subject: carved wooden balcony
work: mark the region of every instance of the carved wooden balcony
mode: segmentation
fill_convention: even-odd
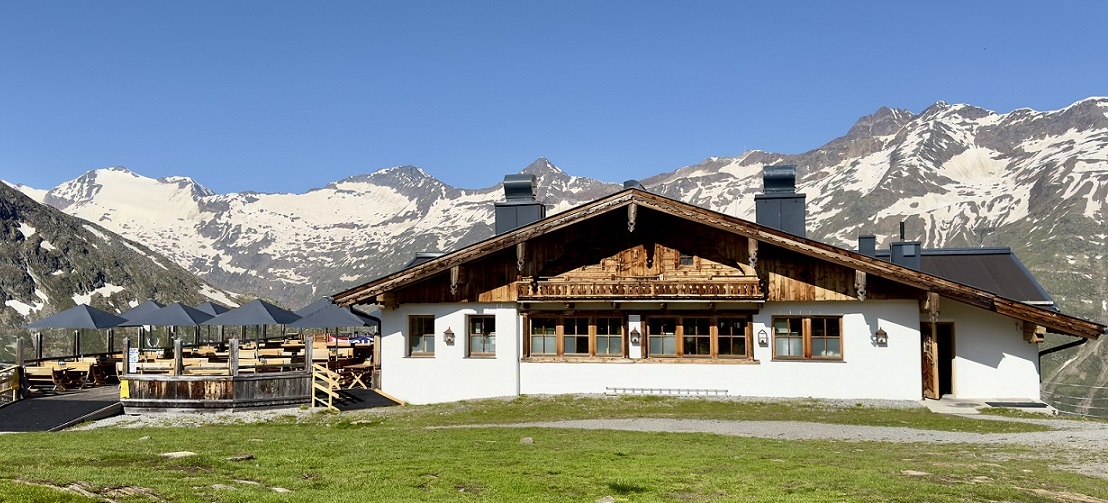
[[[556,279],[533,282],[527,279],[516,283],[518,301],[570,300],[661,299],[765,300],[756,277],[707,280],[703,279],[691,280],[686,279],[670,280],[564,280]]]

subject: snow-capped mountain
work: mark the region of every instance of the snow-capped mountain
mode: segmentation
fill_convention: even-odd
[[[1108,261],[1104,261],[1108,229],[1108,98],[1088,98],[1059,111],[1041,112],[1026,109],[1000,114],[968,105],[934,104],[918,114],[887,107],[860,119],[845,135],[797,156],[750,150],[736,157],[711,157],[700,163],[642,180],[647,190],[740,217],[753,218],[753,194],[762,190],[761,169],[768,164],[797,164],[800,190],[808,195],[808,236],[851,248],[859,234],[874,234],[887,246],[905,220],[910,239],[921,239],[929,246],[1011,246],[1067,313],[1108,322]],[[188,178],[149,179],[121,168],[97,170],[46,192],[20,187],[27,194],[142,243],[216,285],[235,291],[250,292],[297,305],[395,270],[420,251],[456,249],[492,235],[492,203],[503,197],[500,188],[464,189],[447,186],[417,167],[395,167],[343,180],[300,194],[215,194]],[[568,175],[543,158],[523,170],[539,177],[540,199],[551,205],[551,214],[621,189],[621,185]],[[1103,369],[1089,377],[1108,381]],[[1074,368],[1084,365],[1075,359],[1063,366]]]
[[[101,226],[75,218],[49,206],[37,203],[6,184],[0,183],[0,355],[10,348],[16,336],[27,335],[21,325],[80,304],[88,304],[112,312],[122,312],[149,298],[163,302],[178,301],[197,303],[211,300],[227,305],[236,305],[235,296],[204,282],[178,265],[141,244],[124,238]]]

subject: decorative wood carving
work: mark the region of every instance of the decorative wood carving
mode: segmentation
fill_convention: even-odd
[[[516,249],[516,261],[517,271],[522,275],[524,271],[524,267],[526,263],[526,242],[522,242],[517,244]]]
[[[748,238],[747,249],[748,247],[748,263],[752,269],[757,269],[758,251],[758,241],[753,238]]]
[[[855,287],[857,294],[858,299],[865,302],[867,293],[867,274],[862,271],[856,271],[855,274],[856,277],[855,282]]]
[[[637,224],[637,205],[634,203],[632,203],[627,206],[628,220],[627,227],[629,232],[634,232],[635,228]]]
[[[450,269],[450,291],[451,295],[457,295],[460,273],[460,266],[455,266]]]
[[[930,321],[933,324],[937,322],[939,313],[940,295],[935,292],[927,292],[924,304],[924,309],[927,313]]]

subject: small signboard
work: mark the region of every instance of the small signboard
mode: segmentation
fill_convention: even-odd
[[[131,347],[129,350],[127,357],[127,366],[128,370],[127,373],[131,374],[137,372],[137,364],[139,361],[139,348]]]

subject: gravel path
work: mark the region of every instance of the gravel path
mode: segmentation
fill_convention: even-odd
[[[1108,423],[1088,421],[1010,418],[987,416],[971,416],[979,420],[998,420],[1028,422],[1045,425],[1056,429],[1051,431],[1020,433],[982,433],[924,430],[900,427],[867,426],[791,421],[742,421],[650,418],[628,419],[575,420],[513,424],[503,426],[524,428],[529,427],[582,429],[601,429],[660,432],[693,432],[756,438],[792,440],[822,440],[939,443],[983,444],[1005,444],[1087,450],[1101,452],[1108,451]]]

